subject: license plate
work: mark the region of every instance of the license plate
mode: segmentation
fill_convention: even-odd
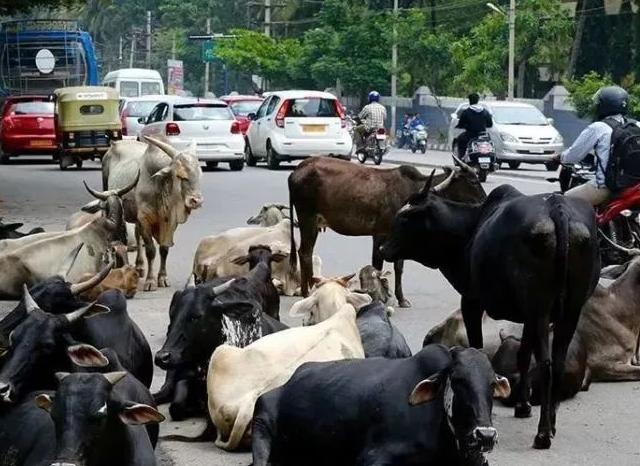
[[[478,159],[479,163],[485,163],[487,164],[491,162],[491,159],[488,157],[479,157]],[[483,168],[485,168],[484,166]]]
[[[487,169],[489,168],[489,164],[487,163],[481,163],[480,166],[482,169]]]
[[[326,132],[326,125],[302,125],[302,129],[304,133],[322,133]]]
[[[533,148],[535,149],[529,149],[530,154],[531,153],[538,154],[542,154],[544,153],[544,149],[537,149]]]
[[[49,146],[51,145],[49,141],[47,140],[31,140],[30,142],[30,146],[35,147],[44,147]]]
[[[382,134],[377,134],[376,137],[377,140],[382,141],[386,140],[386,135]]]

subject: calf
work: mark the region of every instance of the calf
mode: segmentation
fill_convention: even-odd
[[[392,298],[392,294],[390,289],[388,276],[391,275],[391,271],[386,271],[382,272],[371,265],[367,265],[361,269],[359,273],[360,291],[369,294],[373,301],[378,301],[384,304],[388,304]],[[388,308],[392,311],[391,307]]]
[[[247,224],[254,225],[258,225],[262,227],[269,227],[278,224],[281,220],[290,218],[284,211],[289,209],[288,206],[281,204],[264,204],[257,215],[251,217],[247,220]]]
[[[494,373],[485,355],[473,349],[448,349],[440,345],[430,345],[411,358],[397,360],[375,359],[309,363],[302,365],[283,386],[262,396],[256,405],[252,446],[254,466],[332,466],[418,465],[484,466],[488,464],[482,454],[493,450],[498,434],[492,424],[492,396],[508,396],[510,388],[507,380]]]
[[[556,412],[559,401],[567,351],[575,330],[582,307],[596,286],[600,269],[598,239],[594,211],[589,204],[581,200],[554,194],[526,196],[510,186],[504,185],[493,190],[482,205],[469,205],[457,203],[429,193],[428,186],[398,212],[392,233],[380,251],[387,260],[412,259],[432,268],[438,268],[462,296],[461,309],[470,344],[476,348],[483,348],[482,317],[485,310],[490,317],[524,323],[523,344],[518,358],[521,381],[516,390],[516,417],[530,417],[528,375],[532,349],[540,367],[542,384],[541,416],[534,444],[534,448],[549,448],[556,429]],[[549,343],[549,326],[555,324],[552,352]]]
[[[363,358],[364,353],[356,324],[355,309],[350,305],[345,305],[342,309],[327,320],[314,326],[288,329],[262,338],[243,348],[226,345],[218,347],[211,358],[207,374],[207,388],[209,413],[217,431],[216,445],[226,450],[233,450],[249,445],[250,433],[249,427],[253,416],[255,402],[263,394],[284,384],[298,367],[305,362],[314,361],[329,361],[348,358]]]
[[[138,290],[138,285],[140,277],[135,267],[131,265],[125,265],[123,267],[111,270],[101,283],[81,294],[82,298],[88,301],[95,301],[99,295],[108,290],[116,289],[122,292],[126,298],[130,299],[134,297]],[[90,275],[84,275],[79,278],[83,280],[90,278]]]
[[[361,307],[358,311],[356,320],[365,353],[365,357],[406,358],[412,355],[411,351],[404,337],[397,327],[391,323],[385,305],[378,301],[376,301]]]

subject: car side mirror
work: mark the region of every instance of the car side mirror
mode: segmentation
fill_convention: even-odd
[[[138,123],[141,124],[145,124],[146,122],[146,117],[139,117],[137,120]]]
[[[247,116],[248,119],[254,121],[252,120],[256,120],[257,115],[255,114],[257,113],[249,113]]]
[[[453,121],[453,119],[457,119],[457,113],[454,112],[453,114],[452,112],[450,116]]]
[[[549,125],[553,125],[554,123],[554,119],[552,118],[547,118],[547,122]]]

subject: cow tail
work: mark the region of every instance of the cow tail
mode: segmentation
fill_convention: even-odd
[[[294,232],[294,206],[292,201],[291,184],[291,180],[289,180],[289,200],[290,222],[290,254],[289,258],[290,264],[290,270],[293,275],[297,270],[297,253]]]
[[[550,216],[554,223],[556,235],[556,271],[559,277],[557,293],[557,308],[559,320],[563,318],[568,280],[568,264],[569,242],[569,219],[563,196],[557,194],[553,194],[550,199]]]
[[[232,429],[226,442],[221,439],[220,433],[218,430],[218,436],[214,444],[219,448],[229,451],[233,451],[238,449],[247,430],[253,418],[254,410],[256,399],[246,400],[245,398],[235,418]]]

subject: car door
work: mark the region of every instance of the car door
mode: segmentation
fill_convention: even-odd
[[[247,135],[251,149],[254,155],[262,156],[266,154],[265,141],[260,140],[261,133],[260,131],[261,127],[264,122],[263,120],[265,116],[267,107],[271,99],[271,97],[264,101],[257,111],[255,119],[251,123]]]
[[[147,118],[147,123],[141,132],[141,134],[154,136],[165,135],[165,120],[167,120],[169,113],[169,103],[161,103],[156,106],[154,111],[150,114],[148,120]]]
[[[266,111],[263,123],[260,127],[259,131],[260,135],[260,139],[263,144],[264,150],[266,154],[266,142],[269,138],[271,133],[276,127],[274,117],[275,119],[275,113],[280,104],[281,100],[280,96],[272,95],[266,109]]]

